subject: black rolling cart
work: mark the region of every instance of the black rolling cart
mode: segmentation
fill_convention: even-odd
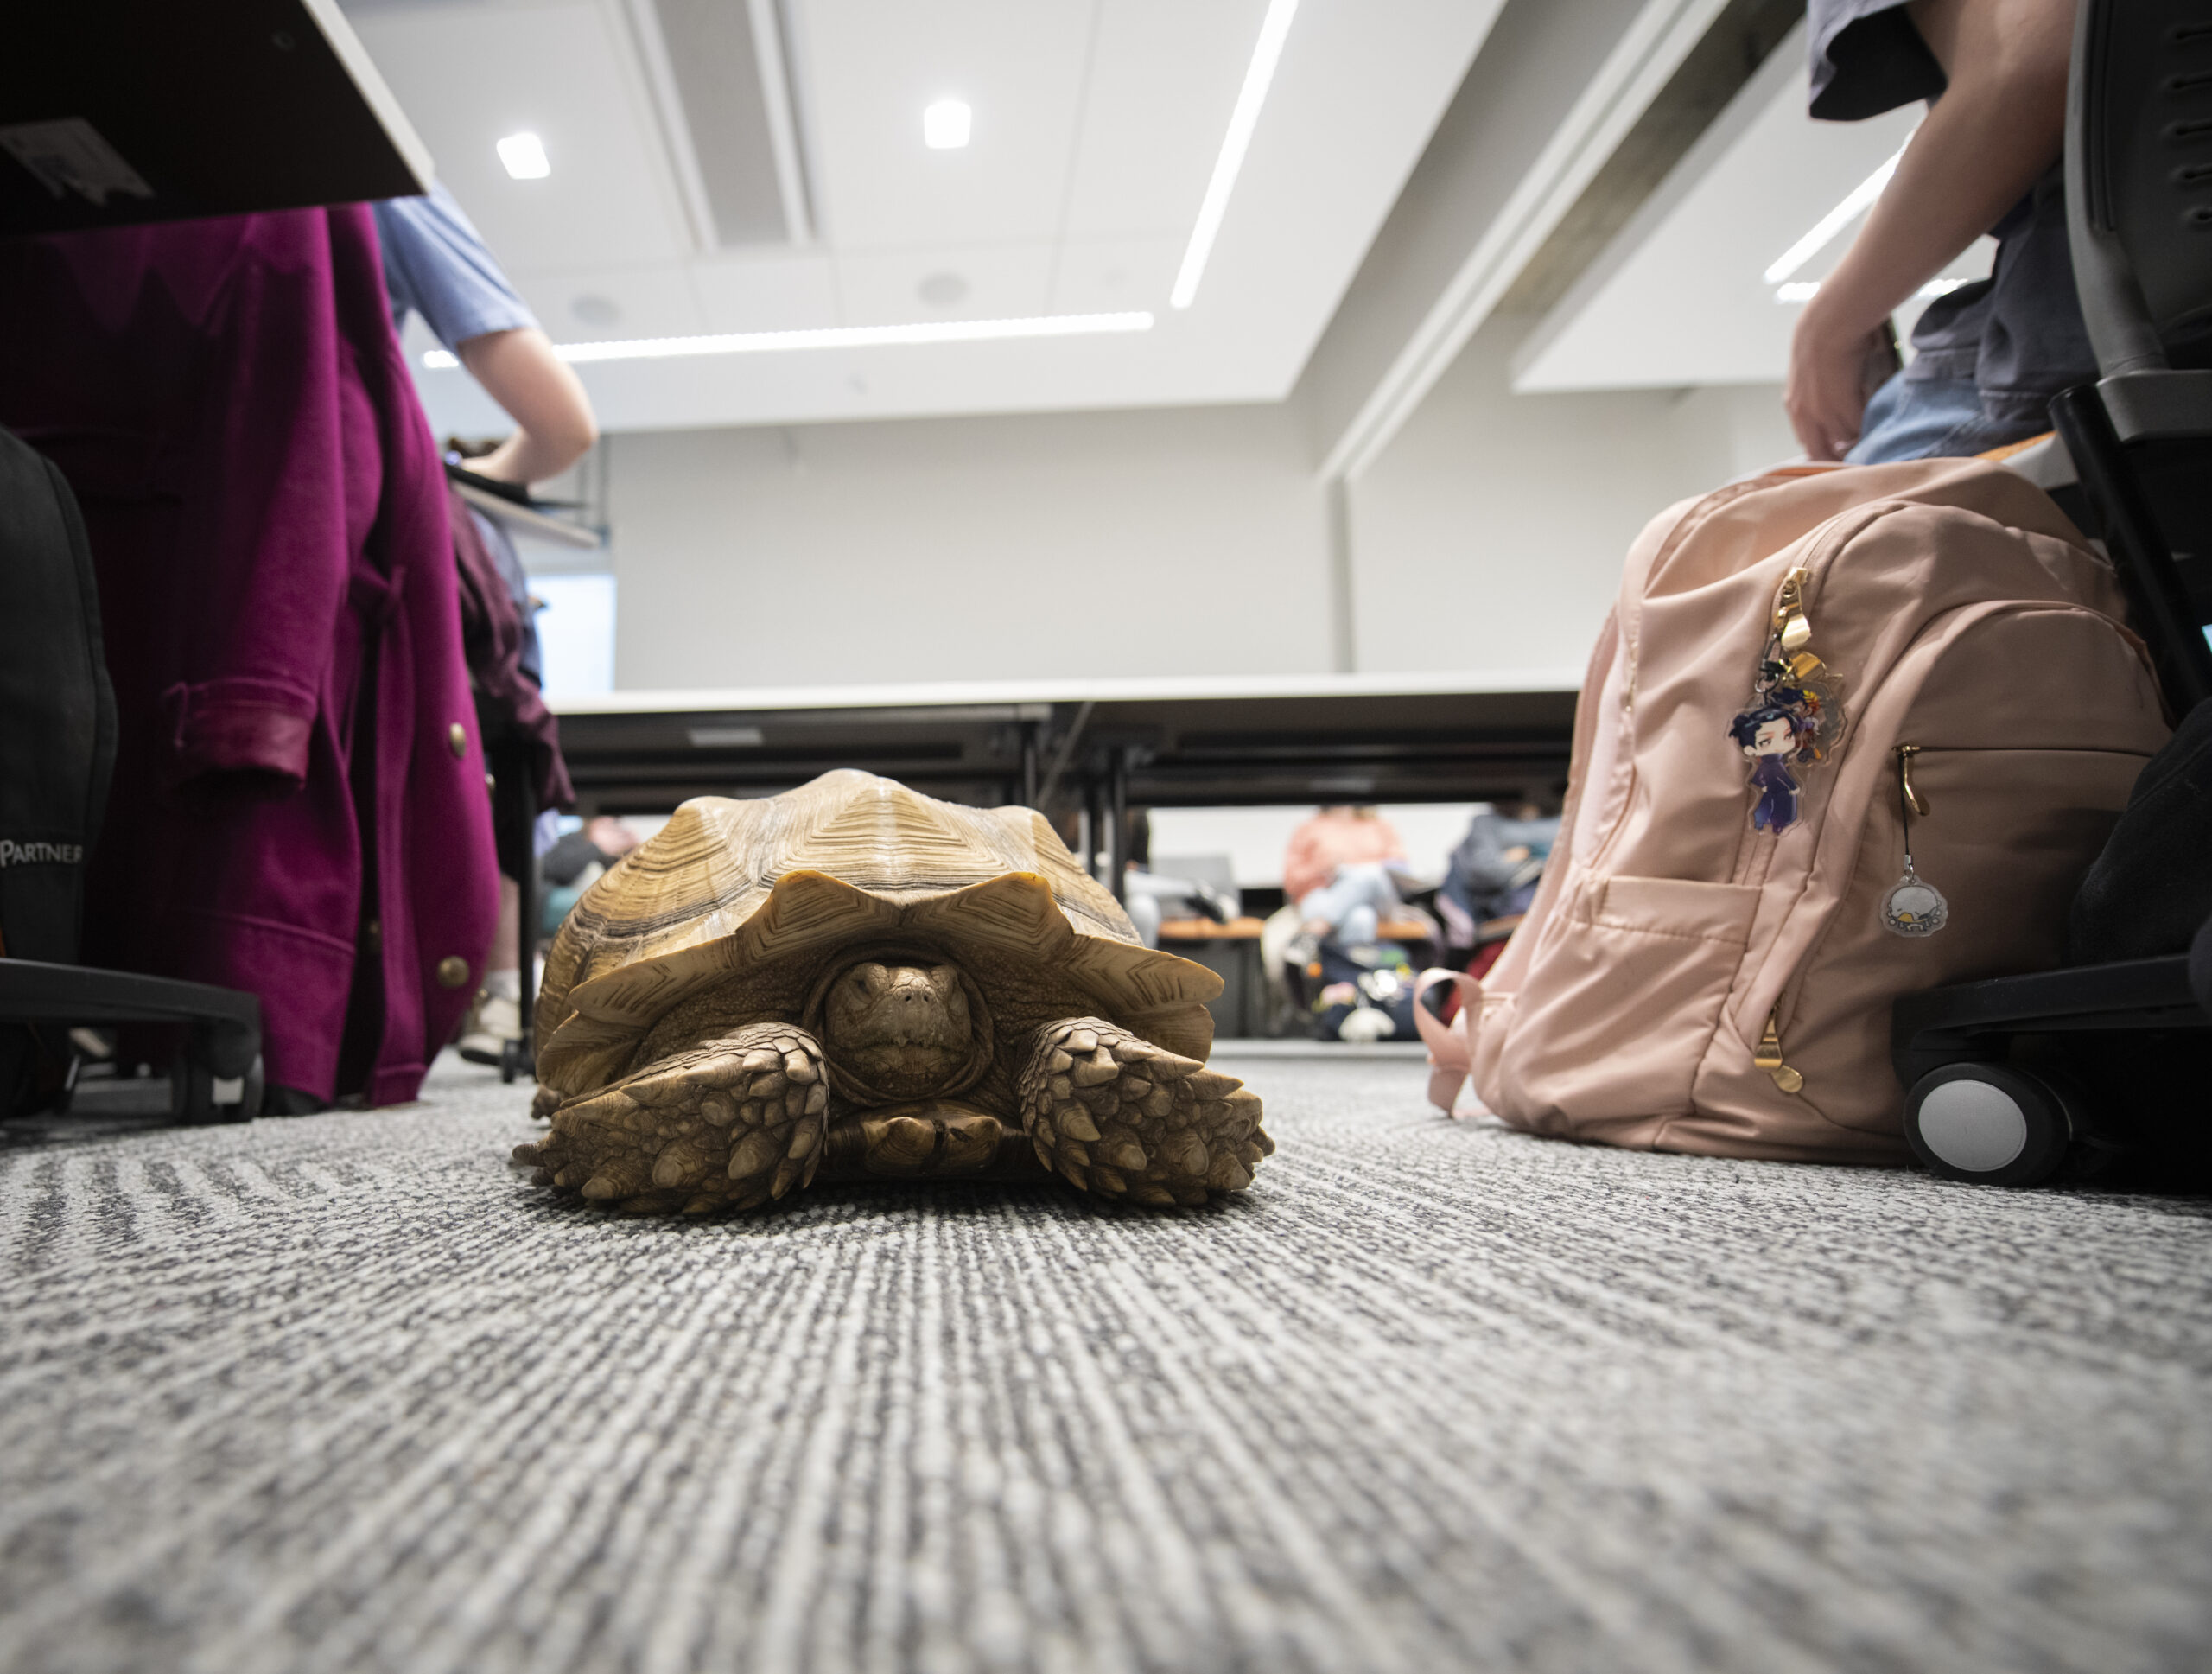
[[[2212,651],[2202,624],[2212,618],[2212,10],[2201,0],[2084,0],[2078,16],[2069,87],[2066,163],[2072,264],[2101,377],[2054,400],[2051,418],[2069,471],[2031,468],[2087,530],[2104,538],[2177,716],[2212,697]],[[1893,1011],[1892,1057],[1905,1094],[1904,1135],[1930,1171],[1951,1179],[2006,1185],[2031,1185],[2107,1153],[2160,1153],[2196,1179],[2212,1159],[2212,1098],[2203,1078],[2212,1019],[2192,994],[2186,953],[1955,985],[1899,998]]]

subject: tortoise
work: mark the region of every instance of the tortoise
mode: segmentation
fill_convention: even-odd
[[[763,1205],[817,1179],[1056,1176],[1085,1192],[1152,1206],[1194,1205],[1245,1187],[1273,1144],[1261,1129],[1262,1103],[1235,1078],[1205,1068],[1221,977],[1199,964],[1143,946],[1113,895],[1085,873],[1041,815],[1024,806],[983,810],[944,803],[867,773],[839,769],[777,797],[696,799],[586,890],[549,953],[536,1015],[540,1116],[550,1115],[550,1133],[514,1152],[545,1183],[630,1212],[703,1213]]]

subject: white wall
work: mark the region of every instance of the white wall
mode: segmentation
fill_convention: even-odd
[[[1324,673],[1331,665],[1328,518],[1305,415],[1278,405],[621,434],[605,444],[612,551],[560,558],[563,567],[611,568],[619,578],[616,685],[633,689],[1130,675]],[[1577,678],[1634,534],[1662,506],[1794,452],[1773,386],[1516,396],[1507,388],[1507,360],[1528,321],[1500,317],[1480,332],[1379,459],[1349,490],[1357,668],[1363,671],[1523,672],[1548,684]]]
[[[1690,391],[1514,396],[1508,388],[1509,357],[1529,321],[1498,315],[1480,330],[1371,468],[1350,485],[1357,664],[1370,672],[1471,667],[1489,672],[1580,670],[1617,587],[1623,555],[1646,520],[1673,502],[1796,453],[1774,385]]]
[[[1317,672],[1328,667],[1325,517],[1300,428],[1282,406],[930,420],[615,436],[608,445],[613,557],[621,591],[616,679],[624,689],[1156,674]]]

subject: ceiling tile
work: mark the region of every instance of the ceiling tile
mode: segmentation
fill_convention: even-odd
[[[690,273],[710,332],[728,333],[819,328],[840,324],[836,274],[829,256],[818,254],[785,258],[703,258],[691,264]]]
[[[1071,241],[1061,246],[1051,300],[1051,310],[1057,313],[1117,312],[1135,309],[1164,310],[1185,244],[1184,237]]]
[[[1167,233],[1186,238],[1199,207],[1258,37],[1267,0],[1218,0],[1199,6],[1185,0],[1100,0],[1100,14],[1064,229],[1071,239]]]
[[[789,252],[685,253],[678,200],[633,61],[620,0],[491,3],[482,7],[376,12],[372,44],[464,203],[480,215],[494,251],[527,278],[559,337],[583,338],[572,308],[585,275],[620,310],[619,335],[659,306],[680,314],[683,274],[710,333],[1147,309],[1159,318],[1145,334],[938,345],[827,348],[593,363],[580,368],[607,430],[1279,399],[1291,385],[1471,59],[1501,0],[1303,0],[1197,306],[1181,312],[1162,307],[1257,34],[1262,0],[933,0],[926,6],[870,0],[785,0],[813,198],[824,212],[824,243]],[[509,114],[486,115],[486,87],[567,99],[623,116],[632,167],[620,185],[559,216],[538,219],[490,151]],[[464,375],[417,371],[418,386],[440,425],[480,424],[486,406]],[[966,151],[930,152],[920,142],[921,109],[947,95],[975,105],[974,142]],[[409,44],[388,26],[434,21],[481,28]],[[571,36],[577,63],[543,63],[541,41],[556,23]],[[542,121],[559,188],[574,136]]]
[[[1030,317],[1048,311],[1052,252],[1051,245],[1025,245],[839,254],[836,261],[842,305],[842,322],[849,325],[899,323],[917,321]]]
[[[674,259],[689,248],[675,192],[641,89],[632,75],[629,45],[608,10],[594,3],[530,8],[375,10],[353,20],[365,46],[434,154],[439,174],[505,265],[518,271],[580,268],[604,263],[613,251],[626,263]],[[552,167],[549,178],[510,180],[495,154],[497,139],[524,130],[540,136]]]
[[[1094,0],[945,0],[928,5],[885,5],[879,0],[796,0],[794,40],[817,213],[829,241],[840,250],[1050,240],[1058,230],[1091,31]],[[922,111],[944,98],[963,100],[973,108],[972,142],[963,150],[931,150],[922,141]]]
[[[561,342],[696,334],[709,328],[698,299],[682,267],[671,264],[635,268],[591,268],[510,274],[552,338]]]

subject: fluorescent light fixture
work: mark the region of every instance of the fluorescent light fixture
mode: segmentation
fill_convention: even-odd
[[[497,141],[496,150],[510,177],[518,180],[542,179],[550,175],[550,162],[541,140],[535,133],[524,131],[512,135]]]
[[[564,344],[554,346],[556,355],[570,363],[818,349],[848,348],[1135,333],[1151,329],[1155,315],[1142,311],[794,330]],[[422,358],[424,368],[436,370],[457,366],[458,360],[446,350],[431,350]]]
[[[1776,288],[1775,302],[1783,305],[1802,304],[1809,301],[1821,290],[1821,281],[1783,283]],[[1965,284],[1976,283],[1971,277],[1940,277],[1922,285],[1915,294],[1919,299],[1930,300],[1940,297]]]
[[[1762,277],[1767,284],[1778,285],[1787,280],[1873,203],[1891,177],[1904,152],[1902,148],[1866,179],[1765,271]]]
[[[1298,0],[1271,0],[1182,263],[1170,293],[1171,307],[1187,309],[1194,300],[1281,54]]]
[[[928,105],[922,113],[925,143],[931,150],[963,149],[969,143],[973,114],[968,103],[955,99],[944,99]]]

